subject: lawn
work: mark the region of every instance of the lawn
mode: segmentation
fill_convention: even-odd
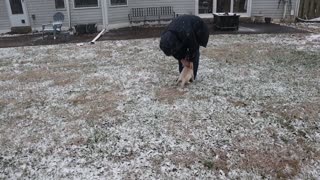
[[[8,48],[0,48],[0,179],[175,179],[245,179],[281,178],[316,179],[320,176],[320,36],[316,34],[258,34],[254,35],[218,35],[210,36],[208,47],[201,49],[200,65],[197,80],[183,89],[177,87],[175,81],[179,75],[177,61],[170,57],[166,57],[159,49],[159,39],[149,39],[114,41],[101,41],[93,45],[80,46],[73,44]]]

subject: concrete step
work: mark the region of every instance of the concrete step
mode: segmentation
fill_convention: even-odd
[[[23,26],[21,27],[12,27],[11,29],[11,33],[18,34],[26,34],[32,32],[32,30],[31,26]]]

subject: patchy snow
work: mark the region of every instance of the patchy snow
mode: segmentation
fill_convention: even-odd
[[[0,35],[0,39],[2,37],[15,37],[29,35],[34,35],[35,33],[19,34],[13,34],[1,33]]]
[[[303,30],[315,33],[320,33],[320,23],[293,23],[291,24],[284,24],[284,25]]]
[[[6,48],[0,50],[0,179],[103,179],[107,177],[113,179],[229,179],[295,178],[316,179],[320,177],[320,143],[319,139],[320,117],[320,73],[320,43],[317,34],[292,34],[264,35],[223,35],[211,36],[207,49],[202,49],[198,79],[183,90],[174,85],[178,75],[177,61],[170,57],[166,57],[159,49],[159,39],[98,42],[94,45],[78,46],[74,44],[51,46]]]
[[[307,37],[308,42],[309,41],[316,42],[320,42],[320,34],[314,34],[312,35]]]
[[[312,21],[320,21],[320,17],[316,18],[310,19]]]

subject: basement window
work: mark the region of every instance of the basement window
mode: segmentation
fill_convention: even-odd
[[[64,9],[65,8],[65,4],[64,0],[55,0],[55,8],[58,9]]]
[[[127,0],[110,0],[111,6],[127,6]]]
[[[79,8],[94,7],[98,7],[98,0],[74,0],[74,6],[75,8]]]

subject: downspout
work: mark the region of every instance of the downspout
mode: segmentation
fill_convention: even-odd
[[[71,28],[71,16],[70,5],[70,1],[69,0],[65,0],[67,1],[66,6],[67,4],[67,10],[68,20],[68,24],[70,30]]]
[[[198,5],[199,7],[198,3],[199,5],[199,0],[195,0],[195,15],[198,16],[199,16],[199,8]]]
[[[101,5],[102,3],[101,9],[102,7],[102,13],[103,19],[102,17],[103,21],[103,27],[106,31],[107,33],[108,31],[108,9],[107,0],[100,0],[102,1]]]
[[[287,11],[288,0],[284,0],[285,4],[284,3],[284,8],[283,19],[285,19]]]
[[[299,16],[300,6],[300,0],[296,0],[296,5],[295,12],[295,16],[298,17]]]

